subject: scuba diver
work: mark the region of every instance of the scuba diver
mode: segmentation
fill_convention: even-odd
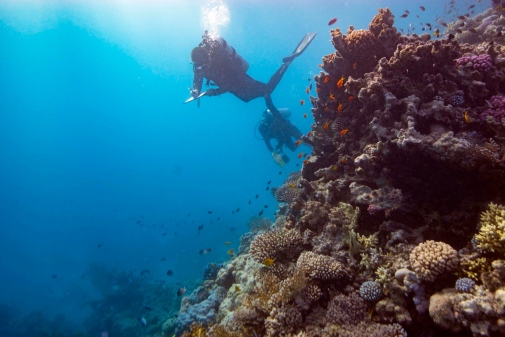
[[[290,110],[286,108],[280,108],[278,110],[285,122],[281,124],[274,123],[275,118],[270,110],[265,110],[263,113],[263,119],[258,123],[257,128],[269,151],[271,152],[274,159],[281,167],[290,161],[289,157],[283,152],[283,146],[285,146],[292,151],[295,151],[298,143],[294,143],[297,141],[302,141],[310,145],[312,145],[308,138],[304,136],[300,130],[288,120],[291,114]],[[270,142],[274,137],[277,141],[277,144],[275,150]]]
[[[246,74],[249,65],[222,37],[211,37],[206,30],[202,42],[192,50],[191,57],[193,64],[194,77],[192,90],[190,87],[191,97],[185,103],[198,99],[204,96],[214,96],[229,92],[233,94],[244,102],[248,102],[253,99],[260,97],[264,97],[267,106],[274,116],[282,121],[282,116],[275,107],[270,96],[293,60],[304,52],[317,33],[309,33],[305,35],[292,54],[282,59],[283,63],[277,71],[273,74],[268,83],[259,82]],[[202,92],[202,85],[205,77],[207,86],[211,84],[218,87]]]

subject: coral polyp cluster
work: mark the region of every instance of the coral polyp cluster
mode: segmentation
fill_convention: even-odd
[[[243,237],[244,246],[250,242],[249,253],[246,248],[220,272],[211,288],[227,290],[214,320],[205,325],[208,336],[316,337],[357,336],[496,336],[505,333],[505,209],[502,205],[505,198],[505,48],[498,43],[463,44],[464,33],[434,40],[429,34],[402,36],[394,26],[394,17],[390,9],[381,9],[366,29],[348,28],[346,35],[338,28],[330,32],[335,52],[322,57],[321,71],[315,78],[317,96],[311,97],[313,124],[309,136],[314,149],[301,170],[273,192],[280,203],[275,222]],[[486,21],[495,26],[505,23],[494,17]],[[485,24],[483,16],[474,20]]]

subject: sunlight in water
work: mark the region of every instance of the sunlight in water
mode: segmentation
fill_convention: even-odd
[[[206,5],[203,6],[201,10],[201,23],[204,29],[207,30],[210,35],[219,35],[219,28],[227,26],[230,20],[230,13],[227,5],[221,0],[209,0]]]

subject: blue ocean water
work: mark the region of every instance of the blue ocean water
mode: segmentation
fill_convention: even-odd
[[[291,108],[291,121],[304,133],[310,131],[309,104],[300,106],[310,79],[320,71],[319,64],[322,56],[333,51],[327,22],[333,17],[339,18],[336,25],[345,31],[349,25],[364,29],[380,7],[390,7],[396,16],[397,27],[408,31],[410,22],[399,18],[406,8],[426,22],[434,22],[443,12],[445,3],[392,1],[169,1],[50,1],[43,4],[35,1],[3,1],[0,5],[0,271],[2,314],[8,311],[16,318],[40,309],[50,319],[61,313],[72,324],[81,325],[91,312],[89,301],[99,301],[101,294],[90,282],[90,268],[96,265],[137,276],[144,270],[149,270],[145,277],[162,282],[173,290],[183,286],[191,288],[201,279],[201,270],[210,262],[227,262],[229,248],[237,250],[240,236],[248,230],[248,220],[262,211],[273,220],[277,202],[267,187],[280,185],[290,173],[300,169],[299,152],[310,153],[310,148],[302,145],[296,153],[287,153],[292,162],[280,169],[254,131],[265,105],[262,98],[246,103],[229,94],[201,99],[200,108],[195,102],[184,104],[193,76],[189,52],[198,44],[205,29],[214,29],[250,63],[249,75],[265,83],[307,32],[319,32],[317,37],[303,55],[295,60],[272,95],[276,107]],[[199,255],[202,248],[212,248],[211,254]],[[166,276],[167,269],[173,270],[174,276]],[[104,285],[113,289],[115,283]],[[197,227],[204,226],[199,235]]]

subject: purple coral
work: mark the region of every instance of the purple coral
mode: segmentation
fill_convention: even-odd
[[[480,54],[482,55],[465,56],[460,58],[456,60],[456,66],[472,67],[475,70],[482,72],[486,72],[492,69],[493,64],[491,56],[487,54]]]
[[[487,120],[488,116],[489,117],[493,118],[496,122],[500,122],[504,117],[505,119],[505,96],[501,95],[495,95],[494,97],[493,95],[489,101],[490,105],[491,103],[491,108],[485,110],[480,116],[483,120]]]

